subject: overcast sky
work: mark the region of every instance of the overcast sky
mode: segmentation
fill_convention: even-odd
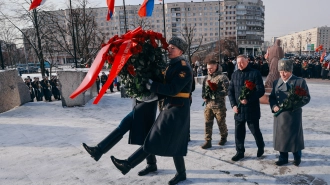
[[[268,41],[275,36],[280,36],[291,33],[308,29],[315,27],[326,26],[330,26],[330,0],[263,0],[265,7],[265,40]],[[90,0],[95,6],[100,7],[106,7],[106,0]],[[127,5],[133,5],[142,4],[143,0],[125,0]],[[165,3],[176,2],[188,2],[191,0],[165,0]],[[116,0],[114,5],[118,6],[123,5],[123,0]],[[59,2],[68,2],[68,0],[54,0]],[[202,0],[194,0],[194,2],[199,2]],[[155,0],[155,4],[159,1]],[[53,0],[46,0],[48,2]]]

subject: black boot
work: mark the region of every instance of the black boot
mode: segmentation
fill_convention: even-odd
[[[98,161],[101,157],[101,156],[107,152],[122,139],[123,135],[120,131],[121,130],[117,128],[112,132],[96,146],[94,147],[90,147],[84,143],[82,143],[82,145],[84,148],[91,156],[96,161]]]
[[[149,154],[143,151],[143,146],[136,151],[126,160],[121,160],[117,159],[113,156],[111,156],[111,159],[114,164],[121,172],[124,175],[130,171],[130,169],[134,168],[136,166],[140,163],[147,157],[151,154]]]
[[[186,172],[184,160],[183,156],[179,156],[181,157],[173,157],[174,162],[177,172],[174,178],[173,178],[167,183],[170,185],[174,185],[180,182],[181,181],[187,180],[186,179]]]
[[[151,154],[145,159],[147,160],[147,164],[146,168],[142,170],[139,172],[138,173],[139,176],[143,176],[148,174],[148,173],[157,171],[156,159],[155,155]]]

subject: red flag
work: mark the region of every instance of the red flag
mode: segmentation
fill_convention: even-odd
[[[106,0],[107,2],[108,9],[107,16],[106,20],[109,21],[111,18],[114,12],[114,6],[115,0]]]
[[[45,3],[46,0],[33,0],[30,6],[29,10],[35,9],[36,8],[41,5]]]
[[[323,50],[323,52],[321,56],[320,61],[321,63],[323,61],[326,54],[326,50]]]

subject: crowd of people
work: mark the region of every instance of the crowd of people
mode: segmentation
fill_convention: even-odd
[[[55,100],[61,100],[61,97],[59,87],[59,82],[57,78],[57,76],[52,76],[50,80],[49,81],[48,76],[44,76],[42,80],[40,81],[39,82],[39,77],[34,77],[33,81],[28,75],[24,80],[25,83],[29,89],[31,100],[30,99],[31,102],[38,101],[45,101],[43,100],[50,102],[54,99]]]

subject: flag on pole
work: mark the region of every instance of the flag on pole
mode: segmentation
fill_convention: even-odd
[[[106,20],[109,21],[111,18],[114,12],[114,6],[115,0],[106,0],[107,2],[108,9],[107,16]]]
[[[321,63],[323,61],[325,56],[326,56],[326,50],[323,50],[323,52],[321,56],[320,61]]]
[[[41,5],[45,3],[46,0],[33,0],[30,6],[29,10],[35,9],[36,8]]]
[[[144,0],[144,1],[140,8],[138,12],[138,14],[140,17],[151,16],[152,14],[152,13],[154,6],[154,0]]]

